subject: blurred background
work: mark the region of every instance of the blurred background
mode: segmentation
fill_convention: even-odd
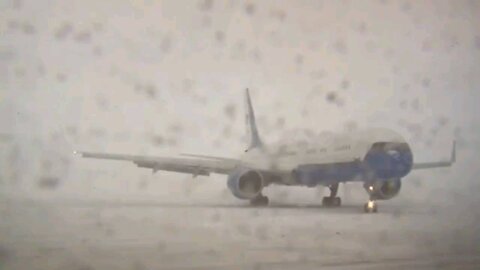
[[[452,139],[457,141],[457,164],[452,168],[413,173],[405,178],[402,193],[390,203],[398,206],[397,216],[418,206],[445,207],[449,234],[453,238],[461,227],[468,242],[462,251],[479,251],[480,219],[479,200],[480,146],[480,90],[480,1],[224,1],[212,0],[192,1],[114,0],[94,1],[0,0],[0,198],[3,202],[3,214],[16,222],[0,221],[0,241],[6,251],[0,251],[0,261],[11,257],[10,248],[28,231],[36,229],[37,214],[18,212],[11,201],[85,202],[98,201],[120,201],[242,205],[227,191],[224,176],[200,177],[194,180],[188,175],[160,172],[154,175],[129,163],[80,159],[72,154],[74,150],[150,155],[170,155],[184,152],[235,157],[245,149],[243,89],[250,88],[260,131],[265,141],[301,140],[326,131],[341,132],[370,127],[387,127],[399,131],[413,147],[416,161],[448,159]],[[274,187],[266,191],[274,202],[320,204],[324,190]],[[339,192],[352,205],[362,203],[367,196],[361,187],[353,185]],[[225,218],[220,214],[214,217],[217,223]],[[24,223],[34,224],[29,227],[16,226]],[[445,226],[435,228],[445,233]]]

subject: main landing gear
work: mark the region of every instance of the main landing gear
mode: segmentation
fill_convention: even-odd
[[[341,201],[340,197],[336,197],[338,189],[339,184],[338,183],[329,186],[330,190],[330,196],[322,198],[322,205],[326,207],[337,207],[341,205]]]
[[[250,200],[250,204],[253,206],[264,206],[268,205],[269,201],[268,197],[261,194],[258,195],[258,196]]]
[[[377,213],[378,211],[377,204],[375,200],[371,199],[366,203],[365,202],[364,209],[365,213]]]

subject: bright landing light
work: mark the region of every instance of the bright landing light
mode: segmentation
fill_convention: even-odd
[[[375,203],[373,202],[375,201],[368,201],[367,206],[369,208],[373,208]]]

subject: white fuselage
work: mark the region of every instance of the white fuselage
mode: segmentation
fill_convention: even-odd
[[[327,184],[333,181],[346,181],[365,180],[360,178],[365,176],[365,172],[358,168],[352,168],[355,164],[362,163],[374,144],[379,143],[402,144],[406,144],[404,138],[396,132],[386,129],[369,129],[340,134],[331,134],[306,143],[304,142],[282,142],[259,149],[251,149],[242,156],[242,162],[249,167],[254,167],[283,172],[283,176],[278,184],[297,185],[304,185],[304,183],[299,183],[295,177],[291,177],[293,172],[303,166],[310,164],[316,167],[320,174],[317,173],[318,178],[335,178],[342,177],[342,175],[337,175],[336,169],[341,170],[344,174],[345,179],[320,179],[315,184]],[[328,167],[322,167],[322,164],[329,164]],[[350,174],[348,172],[349,169],[355,171]],[[331,165],[338,164],[337,167]]]

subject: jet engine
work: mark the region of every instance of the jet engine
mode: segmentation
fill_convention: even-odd
[[[371,183],[365,183],[364,187],[366,190],[370,195],[371,199],[376,200],[387,200],[392,198],[398,194],[401,188],[401,182],[400,178],[395,178],[386,180],[381,180]]]
[[[252,199],[257,197],[261,192],[264,186],[264,178],[260,172],[254,170],[244,169],[240,169],[231,173],[228,177],[227,185],[235,197],[242,199]]]

